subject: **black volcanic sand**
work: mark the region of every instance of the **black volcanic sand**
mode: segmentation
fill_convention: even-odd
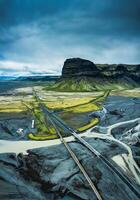
[[[37,200],[73,200],[96,200],[94,193],[91,190],[85,179],[71,158],[65,147],[61,144],[53,147],[30,150],[27,155],[18,155],[17,158],[15,154],[0,154],[0,181],[1,185],[0,190],[0,196],[7,200],[11,200],[10,195],[11,193],[14,199],[24,199],[28,200],[32,199]],[[118,200],[123,199],[128,200],[132,199],[135,200],[139,200],[135,196],[125,184],[113,173],[96,157],[92,154],[80,144],[75,142],[71,142],[70,146],[75,152],[96,186],[100,192],[104,200]],[[87,141],[103,154],[108,160],[113,156],[123,153],[126,153],[122,147],[105,142],[98,139],[88,139]]]
[[[56,146],[36,149],[28,151],[28,155],[16,155],[12,153],[6,154],[0,154],[0,199],[5,200],[19,200],[17,199],[26,200],[91,200],[96,200],[94,195],[82,174],[79,171],[79,170],[63,145],[58,145]],[[104,200],[138,200],[138,199],[129,188],[96,157],[92,154],[80,144],[72,141],[69,146],[73,149],[90,176],[92,180],[100,192]],[[100,126],[107,126],[119,122],[137,118],[140,113],[140,99],[136,98],[120,97],[110,96],[104,104],[104,106],[107,110],[106,118],[100,122]],[[115,144],[97,139],[88,139],[86,140],[105,156],[109,160],[114,156],[127,152],[122,147]],[[26,126],[29,118],[19,119],[17,115],[17,118],[7,120],[9,124],[9,129],[15,123],[18,129],[24,121]],[[139,144],[131,146],[133,151],[134,157],[138,159],[138,163],[140,160]],[[114,135],[119,138],[122,132],[115,130]],[[127,129],[132,128],[132,124],[128,125]],[[21,123],[17,121],[21,119]]]
[[[116,123],[131,120],[133,120],[137,118],[140,118],[140,98],[136,97],[131,97],[113,96],[109,96],[105,102],[104,103],[104,107],[105,107],[107,111],[106,116],[103,120],[101,120],[98,127],[93,128],[94,131],[99,131],[103,133],[104,133],[104,130],[100,129],[100,126],[106,127],[107,126],[112,125]],[[139,124],[140,122],[136,122],[134,123],[126,124],[113,129],[112,132],[113,136],[118,139],[127,144],[131,147],[133,154],[133,156],[135,160],[139,166],[140,168],[140,152],[139,148],[140,142],[140,135],[137,130],[136,138],[134,135],[136,133],[135,129]],[[125,134],[128,130],[129,132],[127,135]]]
[[[20,138],[21,136],[21,135],[17,133],[17,130],[21,128],[22,129],[24,130],[24,134],[25,136],[21,138],[22,140],[26,140],[28,139],[27,134],[28,133],[32,131],[33,133],[32,126],[32,120],[33,118],[29,113],[25,112],[22,112],[18,113],[0,113],[0,139],[15,140],[21,139]],[[36,131],[35,129],[34,131]]]
[[[140,117],[140,98],[136,97],[131,97],[113,96],[109,96],[106,101],[105,101],[103,105],[106,109],[107,111],[106,118],[102,121],[100,123],[101,126],[106,126],[111,125],[116,123],[134,119]]]
[[[6,93],[13,91],[15,89],[26,87],[42,86],[46,86],[47,85],[49,81],[17,81],[15,80],[11,81],[13,80],[9,81],[1,81],[0,79],[0,94],[4,94],[8,95]]]

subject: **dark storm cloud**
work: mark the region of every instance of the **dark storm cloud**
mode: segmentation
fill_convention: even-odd
[[[48,70],[51,68],[57,71],[59,71],[64,59],[72,56],[89,58],[96,62],[107,62],[109,63],[114,62],[121,63],[119,62],[135,63],[140,62],[140,55],[139,51],[140,45],[140,1],[138,0],[73,0],[69,1],[65,0],[9,0],[0,0],[0,55],[8,60],[12,60],[32,64],[36,63],[43,66]]]
[[[93,33],[93,31],[98,32],[101,34],[107,33],[107,31],[114,32],[119,30],[122,31],[126,30],[128,35],[133,33],[140,34],[140,0],[116,0],[118,1],[110,0],[73,0],[69,1],[63,0],[57,1],[59,0],[10,0],[12,1],[6,0],[0,0],[0,22],[3,27],[33,22],[40,19],[45,19],[46,23],[51,23],[51,19],[56,19],[55,23],[59,22],[57,27],[55,27],[63,31],[66,31],[66,29],[71,32],[80,32],[84,26],[87,26],[86,30],[83,30],[83,32],[87,31],[87,33]],[[65,23],[63,27],[58,26],[61,25],[60,20]],[[71,23],[74,23],[72,28]]]

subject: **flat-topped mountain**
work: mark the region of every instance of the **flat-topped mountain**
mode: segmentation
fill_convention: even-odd
[[[140,65],[117,64],[96,64],[88,60],[80,58],[70,58],[65,61],[62,69],[62,73],[61,78],[57,80],[55,84],[49,85],[48,90],[63,91],[89,91],[115,89],[128,89],[132,88],[137,87],[140,85]]]
[[[99,70],[94,63],[88,60],[83,59],[79,58],[74,58],[70,59],[67,59],[64,63],[64,65],[62,71],[62,77],[66,77],[81,76],[94,76],[98,74],[99,72]]]
[[[135,65],[117,64],[95,64],[92,62],[91,61],[79,58],[70,58],[72,59],[67,59],[64,63],[64,65],[62,71],[62,77],[64,78],[69,77],[85,76],[96,77],[108,77],[113,78],[121,76],[121,77],[124,76],[130,78],[131,78],[135,81],[139,81],[140,83],[140,65]]]

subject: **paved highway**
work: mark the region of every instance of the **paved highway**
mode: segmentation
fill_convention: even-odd
[[[76,133],[74,129],[71,128],[62,120],[55,114],[54,113],[49,111],[43,103],[39,103],[39,105],[44,114],[50,117],[52,120],[57,126],[62,128],[70,132],[70,134],[74,136],[80,143],[88,149],[102,161],[109,169],[110,170],[118,176],[129,188],[135,194],[138,199],[140,199],[140,194],[137,190],[132,184],[130,180],[119,170],[110,162],[102,155],[92,146]]]

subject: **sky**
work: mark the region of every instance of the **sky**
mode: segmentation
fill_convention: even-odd
[[[115,63],[140,64],[140,0],[0,0],[0,75],[20,75],[60,74],[64,63],[65,59],[73,57],[79,57],[91,60],[95,63]]]

